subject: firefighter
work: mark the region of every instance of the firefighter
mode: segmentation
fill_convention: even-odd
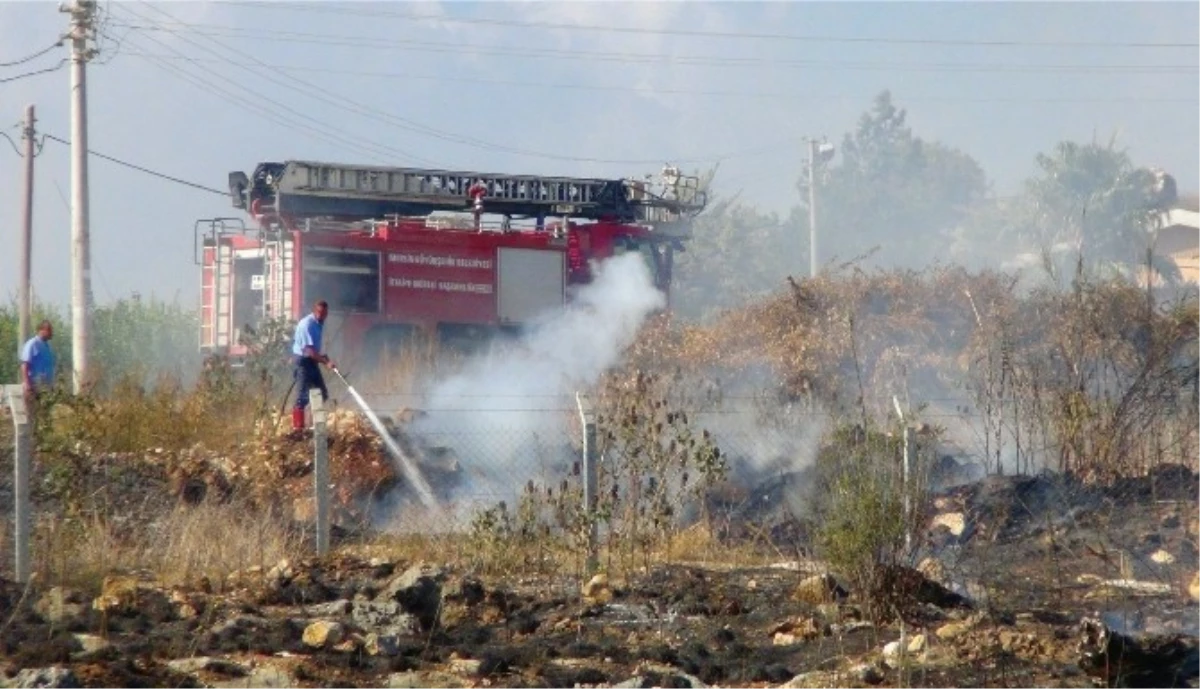
[[[320,389],[324,399],[328,399],[328,392],[318,364],[323,364],[336,371],[337,367],[333,360],[321,351],[323,326],[328,312],[328,303],[324,300],[319,300],[314,305],[313,312],[299,321],[296,327],[292,351],[294,359],[294,379],[299,388],[292,414],[292,431],[298,433],[305,429],[306,409],[309,403],[309,391],[313,388]]]

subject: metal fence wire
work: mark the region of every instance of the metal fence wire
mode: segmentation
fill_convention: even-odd
[[[314,507],[298,520],[313,524],[317,552],[326,552],[331,546],[331,523],[342,519],[350,505],[376,529],[391,534],[490,535],[496,543],[561,542],[588,554],[591,567],[600,550],[638,545],[655,536],[681,533],[698,526],[719,539],[760,543],[795,555],[812,542],[807,530],[818,510],[857,491],[873,491],[890,499],[907,532],[915,532],[930,493],[978,480],[991,473],[1035,473],[1054,468],[1062,445],[1056,438],[1034,434],[1020,419],[977,411],[968,400],[941,400],[910,414],[896,405],[897,414],[866,424],[858,414],[836,415],[810,408],[764,405],[755,400],[724,400],[719,404],[663,407],[641,400],[629,405],[597,404],[583,396],[528,399],[475,398],[454,407],[406,414],[401,403],[370,402],[388,422],[381,453],[376,430],[364,424],[359,410],[314,403],[311,476],[305,472],[302,488]],[[1166,463],[1194,464],[1197,434],[1194,408],[1183,414],[1162,414],[1144,443],[1126,448],[1131,462],[1143,467]],[[275,461],[269,452],[249,461]],[[355,477],[357,471],[376,472],[369,477]]]
[[[983,470],[915,427],[910,435],[901,429],[853,433],[831,440],[832,420],[825,414],[795,414],[784,423],[764,423],[749,409],[743,413],[693,414],[686,424],[623,424],[596,414],[564,414],[565,408],[512,414],[505,425],[498,414],[483,424],[466,416],[416,424],[399,432],[406,440],[401,445],[428,482],[443,513],[438,517],[425,510],[411,480],[401,480],[385,502],[392,512],[407,514],[409,518],[392,520],[395,529],[467,530],[473,515],[493,508],[509,513],[537,511],[560,526],[589,513],[602,537],[637,517],[659,528],[684,528],[701,520],[752,521],[766,524],[787,519],[803,511],[820,474],[818,457],[828,464],[847,454],[863,458],[856,470],[869,469],[890,481],[904,482],[907,455],[909,480],[924,485],[931,477],[940,485],[979,477]],[[584,436],[590,428],[593,451],[585,447]],[[401,459],[393,458],[398,474],[405,474]],[[589,463],[594,473],[589,490]]]

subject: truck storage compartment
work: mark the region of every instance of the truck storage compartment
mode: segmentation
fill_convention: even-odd
[[[497,277],[498,289],[497,301],[498,319],[501,324],[519,324],[529,323],[549,312],[562,308],[565,301],[566,271],[565,253],[555,250],[502,248],[497,253],[498,273]]]

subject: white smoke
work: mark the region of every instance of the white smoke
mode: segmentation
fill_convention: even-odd
[[[549,314],[534,325],[530,333],[515,342],[500,344],[467,362],[458,374],[434,383],[426,398],[426,414],[411,427],[412,434],[429,444],[450,447],[458,457],[467,478],[452,498],[457,503],[450,508],[462,514],[477,504],[508,500],[510,505],[528,480],[557,480],[573,459],[569,445],[571,418],[577,418],[575,393],[593,386],[604,372],[616,365],[649,315],[666,305],[664,297],[654,286],[650,272],[641,254],[633,253],[608,259],[595,269],[595,281],[579,289],[565,310]]]

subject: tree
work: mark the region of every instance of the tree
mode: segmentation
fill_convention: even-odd
[[[818,177],[817,206],[820,260],[851,260],[879,248],[880,252],[865,262],[915,268],[926,264],[941,254],[951,231],[958,226],[971,208],[984,196],[988,184],[979,163],[966,154],[939,143],[926,141],[914,135],[906,120],[906,112],[894,106],[890,92],[884,91],[876,99],[871,109],[860,117],[856,130],[843,138],[840,164],[830,166]]]
[[[686,243],[684,252],[676,254],[672,294],[672,310],[685,319],[700,320],[720,310],[737,306],[780,287],[787,275],[805,275],[807,263],[807,242],[801,240],[801,230],[773,214],[763,214],[734,198],[714,202],[694,223],[691,240]]]
[[[1030,222],[1025,239],[1043,247],[1067,246],[1081,256],[1084,264],[1092,268],[1115,267],[1122,270],[1145,265],[1147,250],[1151,246],[1162,215],[1177,199],[1174,180],[1160,171],[1135,167],[1126,152],[1115,147],[1115,142],[1082,144],[1066,141],[1058,144],[1051,154],[1038,154],[1039,175],[1027,181],[1025,195]],[[1159,258],[1154,261],[1156,270],[1169,280],[1178,277],[1178,269],[1173,263]]]

